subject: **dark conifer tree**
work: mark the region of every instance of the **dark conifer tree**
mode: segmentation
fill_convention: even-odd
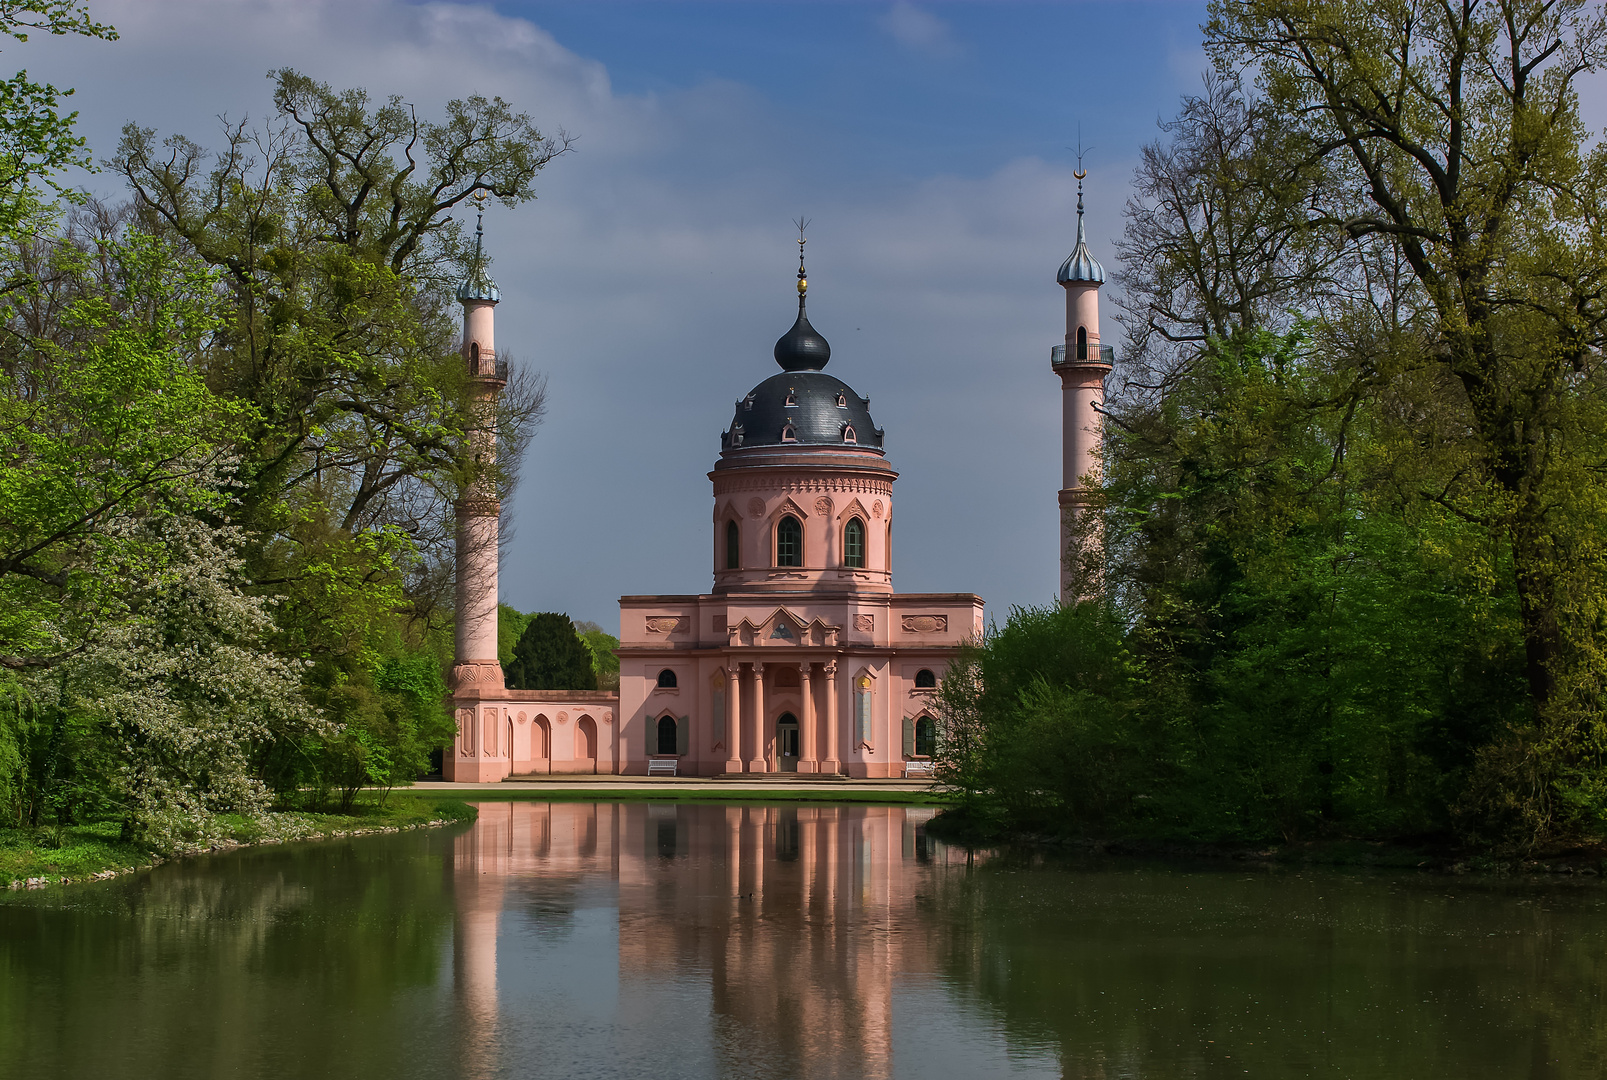
[[[514,647],[512,662],[505,668],[506,686],[515,689],[554,690],[596,690],[597,682],[590,651],[580,638],[566,613],[536,613],[529,621]]]

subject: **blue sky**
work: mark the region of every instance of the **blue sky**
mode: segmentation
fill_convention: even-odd
[[[394,0],[91,0],[91,11],[121,31],[118,43],[41,40],[10,47],[5,58],[77,91],[83,134],[105,156],[128,119],[216,146],[217,116],[266,115],[269,69],[290,65],[324,81],[402,95],[426,112],[455,95],[498,94],[580,140],[539,179],[537,203],[487,215],[488,243],[504,301],[498,310],[498,349],[548,373],[551,409],[526,461],[502,577],[504,600],[526,610],[559,610],[615,628],[620,594],[705,592],[711,584],[711,496],[707,478],[735,400],[775,370],[769,349],[793,319],[793,216],[810,216],[811,319],[834,346],[830,370],[868,396],[896,469],[894,583],[902,591],[976,591],[994,614],[1053,599],[1060,416],[1047,353],[1063,332],[1063,296],[1053,277],[1074,236],[1074,154],[1079,122],[1089,152],[1089,239],[1110,270],[1134,160],[1181,95],[1200,86],[1203,4],[1159,1],[1125,3],[410,3]],[[115,197],[116,183],[103,174],[91,183]]]

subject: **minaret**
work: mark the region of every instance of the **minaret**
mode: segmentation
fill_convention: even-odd
[[[496,761],[507,756],[500,708],[486,703],[505,699],[504,676],[498,657],[498,523],[500,507],[493,470],[496,448],[495,406],[506,381],[506,364],[498,362],[494,348],[494,309],[501,296],[495,284],[485,271],[483,252],[483,196],[479,199],[474,263],[456,294],[464,309],[462,354],[468,369],[474,421],[469,436],[476,467],[455,506],[456,528],[455,662],[450,678],[459,730],[454,748],[446,755],[442,774],[449,780],[499,779],[505,770]]]
[[[1077,237],[1075,249],[1060,268],[1056,280],[1066,289],[1066,332],[1063,344],[1052,349],[1052,369],[1060,376],[1063,396],[1063,486],[1059,493],[1060,525],[1059,541],[1060,603],[1068,605],[1099,590],[1078,582],[1081,567],[1074,546],[1080,551],[1079,520],[1090,503],[1092,489],[1084,483],[1096,483],[1101,467],[1104,390],[1104,378],[1112,368],[1113,350],[1100,344],[1099,315],[1099,290],[1104,281],[1104,269],[1091,255],[1086,244],[1082,182],[1087,173],[1079,168],[1074,174],[1078,180]]]

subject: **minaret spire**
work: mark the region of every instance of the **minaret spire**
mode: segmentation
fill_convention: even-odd
[[[1085,225],[1083,151],[1079,134],[1077,181],[1077,214],[1076,245],[1057,273],[1057,282],[1066,289],[1066,332],[1064,343],[1052,349],[1052,369],[1061,377],[1063,405],[1063,485],[1058,497],[1060,511],[1059,576],[1061,604],[1070,604],[1099,592],[1098,582],[1085,580],[1085,574],[1095,563],[1102,538],[1095,523],[1083,521],[1099,479],[1102,462],[1104,380],[1112,365],[1113,352],[1099,343],[1099,289],[1105,279],[1104,269],[1088,249]]]

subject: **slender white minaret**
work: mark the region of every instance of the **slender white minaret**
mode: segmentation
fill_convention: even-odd
[[[1099,290],[1104,281],[1104,270],[1088,251],[1085,234],[1082,182],[1087,173],[1079,169],[1074,174],[1078,180],[1077,239],[1074,251],[1061,266],[1056,279],[1066,290],[1066,332],[1063,344],[1052,349],[1052,368],[1061,378],[1063,401],[1063,486],[1059,493],[1060,529],[1058,550],[1060,566],[1060,602],[1067,605],[1098,591],[1097,583],[1080,583],[1080,553],[1089,541],[1098,542],[1097,535],[1083,535],[1079,543],[1079,522],[1100,476],[1103,427],[1104,379],[1112,367],[1113,351],[1100,345],[1099,314]]]
[[[459,727],[457,743],[448,754],[443,771],[445,778],[460,780],[500,779],[500,775],[481,777],[484,763],[499,756],[499,737],[504,737],[497,709],[483,702],[504,698],[504,676],[498,657],[498,524],[500,505],[492,470],[496,453],[495,413],[497,400],[506,383],[506,366],[498,363],[494,348],[494,309],[501,295],[483,267],[483,201],[477,223],[475,259],[469,275],[456,292],[464,308],[462,353],[469,372],[475,422],[468,433],[477,468],[455,506],[456,530],[455,661],[450,678]]]

